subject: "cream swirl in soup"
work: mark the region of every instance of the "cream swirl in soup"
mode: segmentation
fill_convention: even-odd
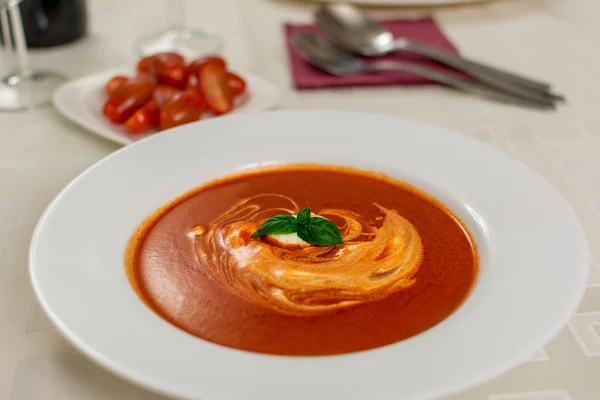
[[[317,209],[317,215],[337,222],[342,232],[343,244],[332,246],[287,247],[274,245],[272,241],[252,239],[251,235],[267,217],[280,213],[297,214],[300,208],[291,198],[275,194],[265,194],[242,200],[226,211],[205,228],[194,229],[198,247],[196,253],[199,259],[213,268],[217,277],[244,296],[292,314],[307,315],[378,299],[412,284],[423,257],[423,246],[419,234],[413,225],[395,211],[376,205],[382,214],[374,220],[368,219],[355,212],[345,209]],[[381,226],[376,226],[377,219],[381,220]]]

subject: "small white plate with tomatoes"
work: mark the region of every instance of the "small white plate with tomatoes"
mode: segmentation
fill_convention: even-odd
[[[234,113],[260,111],[274,108],[280,101],[279,89],[272,83],[258,76],[239,70],[231,71],[222,58],[214,56],[201,58],[188,63],[179,55],[172,53],[162,53],[142,59],[137,66],[127,66],[93,74],[68,82],[57,89],[53,97],[54,106],[65,116],[77,124],[109,140],[125,145],[130,144],[167,129],[187,123]]]

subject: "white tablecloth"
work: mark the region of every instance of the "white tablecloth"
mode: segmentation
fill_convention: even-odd
[[[189,0],[188,25],[218,33],[226,43],[225,55],[234,65],[250,70],[276,83],[284,93],[281,108],[331,108],[367,111],[404,116],[457,130],[504,150],[529,165],[556,186],[575,209],[587,233],[593,259],[589,287],[578,310],[564,330],[551,342],[520,366],[490,382],[448,399],[481,400],[600,400],[600,196],[600,24],[594,24],[600,13],[600,2],[593,0],[506,0],[492,3],[425,11],[434,14],[461,51],[486,61],[548,80],[569,97],[569,103],[553,113],[537,112],[491,103],[438,87],[347,89],[298,92],[292,88],[281,32],[282,21],[309,22],[314,4],[260,0]],[[162,398],[114,377],[77,353],[50,324],[32,294],[27,271],[27,251],[34,225],[50,200],[66,184],[88,166],[119,148],[63,119],[53,108],[24,114],[0,114],[0,399],[21,400],[145,400]],[[34,66],[57,69],[75,77],[134,61],[133,44],[136,38],[163,25],[165,0],[89,0],[91,23],[89,37],[74,44],[33,54]],[[373,11],[377,16],[420,15],[423,11],[379,9]],[[0,70],[8,60],[0,58]]]

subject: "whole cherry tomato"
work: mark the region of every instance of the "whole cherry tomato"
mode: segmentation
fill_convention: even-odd
[[[184,58],[180,54],[172,52],[166,52],[162,53],[159,53],[142,58],[139,62],[137,68],[138,72],[145,73],[151,75],[156,75],[156,64],[157,60],[161,60],[168,63],[179,64],[184,64],[185,62]]]
[[[138,109],[152,99],[155,85],[151,79],[144,77],[137,77],[126,82],[116,90],[105,104],[103,110],[104,115],[113,123],[123,123],[129,119],[134,113]]]
[[[138,64],[138,71],[155,77],[158,81],[158,83],[172,86],[184,89],[186,81],[186,71],[185,60],[180,54],[169,52],[165,53],[160,53],[143,58]]]
[[[112,78],[106,83],[105,87],[105,91],[107,95],[111,96],[122,84],[126,82],[129,78],[119,75]]]
[[[158,126],[160,114],[158,104],[153,100],[151,100],[140,108],[125,122],[124,127],[131,133],[142,133]]]
[[[161,129],[168,129],[180,125],[199,120],[206,109],[206,106],[200,95],[196,92],[191,90],[186,90],[175,94],[169,101],[168,99],[160,108],[160,125]]]
[[[187,77],[186,72],[184,64],[172,64],[163,62],[159,60],[156,65],[158,83],[171,86],[182,89],[186,87]]]
[[[138,72],[154,76],[156,72],[155,69],[155,61],[156,57],[155,55],[151,55],[143,58],[138,62],[137,69]]]
[[[228,72],[227,75],[228,79],[227,81],[228,85],[235,96],[238,96],[243,94],[246,90],[247,85],[243,78],[242,78],[238,75],[232,72]]]
[[[171,86],[164,85],[160,85],[155,88],[153,97],[157,104],[160,106],[173,97],[175,94],[180,92],[180,90]]]
[[[206,65],[213,64],[225,69],[227,68],[226,61],[222,57],[216,56],[205,56],[207,57],[202,57],[194,60],[189,64],[186,70],[188,76],[194,74],[195,76],[201,68]]]
[[[216,115],[220,115],[231,111],[233,107],[234,96],[232,91],[228,84],[228,72],[220,66],[215,64],[207,64],[198,71],[198,80],[201,94],[209,109]]]

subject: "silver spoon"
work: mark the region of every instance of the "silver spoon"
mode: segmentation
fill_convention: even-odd
[[[509,72],[500,70],[456,55],[440,49],[422,44],[403,38],[394,38],[393,34],[386,30],[377,22],[366,15],[353,5],[342,3],[333,3],[322,6],[315,14],[316,22],[335,43],[352,52],[369,57],[385,55],[398,50],[413,52],[466,73],[481,81],[533,100],[545,97],[558,100],[564,100],[563,96],[551,93],[549,84],[532,80]]]
[[[480,82],[466,81],[432,69],[405,62],[380,61],[373,63],[368,63],[337,47],[330,41],[318,35],[310,33],[298,33],[293,38],[293,43],[300,55],[313,65],[333,75],[344,76],[371,73],[392,70],[409,72],[424,77],[441,84],[467,92],[505,102],[531,107],[549,109],[555,108],[554,102],[548,99],[534,100],[523,98],[488,86]]]

